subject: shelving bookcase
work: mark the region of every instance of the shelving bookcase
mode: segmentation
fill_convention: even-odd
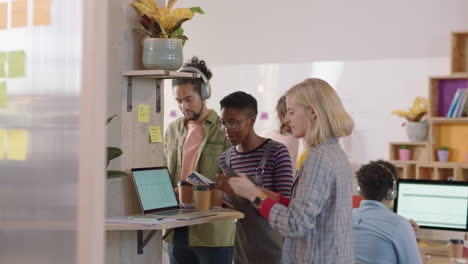
[[[428,121],[429,133],[427,142],[390,142],[389,150],[389,159],[397,168],[399,178],[410,179],[433,180],[445,180],[468,181],[468,117],[454,118],[445,117],[449,108],[455,93],[458,88],[468,88],[468,31],[466,32],[452,32],[452,73],[445,76],[433,76],[429,77],[428,86],[429,103],[428,112]],[[398,149],[403,145],[408,145],[412,151],[412,155],[409,161],[402,161],[398,160]],[[437,158],[437,148],[444,145],[450,149],[449,162],[439,162]]]

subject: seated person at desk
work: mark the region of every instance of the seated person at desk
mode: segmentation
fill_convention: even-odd
[[[390,211],[387,207],[396,196],[396,191],[397,172],[395,167],[390,163],[380,160],[378,161],[373,161],[368,164],[361,167],[357,172],[358,191],[365,198],[360,204],[359,208],[353,209],[353,232],[356,263],[377,264],[389,264],[404,263],[413,264],[424,263],[420,255],[414,231],[410,222],[406,219]]]

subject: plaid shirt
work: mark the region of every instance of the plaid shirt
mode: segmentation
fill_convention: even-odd
[[[352,170],[346,155],[341,148],[336,139],[330,139],[311,149],[305,162],[298,172],[291,199],[288,207],[277,202],[271,209],[269,215],[269,222],[272,227],[280,232],[285,238],[282,254],[282,263],[300,264],[306,263],[323,264],[348,264],[353,263],[352,220],[352,189]]]

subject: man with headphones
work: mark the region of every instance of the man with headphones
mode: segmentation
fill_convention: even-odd
[[[362,166],[356,173],[359,194],[364,197],[359,208],[353,209],[353,233],[356,263],[400,264],[404,263],[413,264],[423,263],[416,240],[415,233],[412,226],[408,220],[392,212],[388,207],[397,195],[397,171],[394,165],[381,159]]]
[[[171,122],[166,131],[164,141],[164,159],[172,178],[174,184],[181,180],[185,180],[189,174],[195,171],[214,181],[220,170],[217,161],[219,156],[231,146],[217,122],[221,119],[216,112],[207,108],[206,101],[211,96],[211,89],[209,81],[212,75],[203,60],[193,57],[190,63],[185,64],[183,68],[178,71],[193,73],[197,78],[179,79],[173,79],[173,94],[179,108],[183,112],[183,117]],[[232,264],[233,250],[235,234],[235,224],[233,220],[225,221],[173,229],[167,236],[169,258],[171,264],[211,263],[222,264]]]

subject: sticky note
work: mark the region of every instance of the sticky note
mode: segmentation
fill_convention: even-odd
[[[8,7],[7,3],[0,3],[0,30],[2,29],[6,29],[7,27],[7,15]]]
[[[175,110],[170,110],[169,115],[169,117],[173,118],[177,117],[177,111]]]
[[[0,83],[0,108],[6,108],[8,106],[7,101],[7,86],[5,81],[1,82]]]
[[[11,2],[11,27],[26,27],[27,25],[27,13],[28,9],[27,0],[16,0]]]
[[[28,138],[28,132],[24,130],[8,130],[7,135],[7,159],[12,160],[26,160],[27,156]]]
[[[4,145],[5,139],[5,130],[0,130],[0,160],[3,160],[5,157],[5,143]]]
[[[50,25],[51,23],[51,0],[35,0],[34,2],[33,25]]]
[[[162,142],[162,138],[160,126],[149,126],[150,139],[151,143],[160,143]]]
[[[6,53],[4,52],[0,52],[0,77],[4,78],[5,76],[6,57]]]
[[[268,113],[266,112],[262,112],[260,116],[260,120],[268,120],[269,118]]]
[[[26,72],[26,55],[24,51],[12,51],[14,52],[9,52],[7,56],[8,72],[7,76],[11,78],[18,77],[24,77]]]
[[[146,105],[139,104],[138,107],[138,122],[149,122],[149,107],[150,106]]]

